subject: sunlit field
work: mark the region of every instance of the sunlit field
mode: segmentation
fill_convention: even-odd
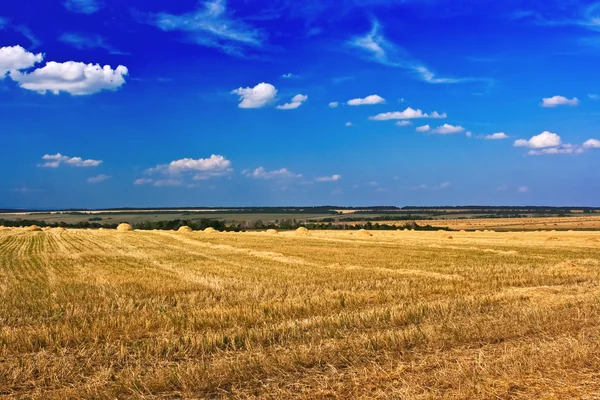
[[[91,230],[66,230],[29,231],[17,228],[0,230],[0,396],[49,399],[182,398],[219,398],[426,399],[443,398],[530,399],[598,398],[600,390],[600,232],[431,232],[391,231],[243,233]]]

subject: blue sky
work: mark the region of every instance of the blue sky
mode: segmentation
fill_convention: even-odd
[[[39,208],[150,206],[363,205],[598,205],[600,165],[600,2],[569,0],[526,1],[408,0],[273,1],[225,0],[167,2],[152,0],[36,0],[4,4],[0,13],[0,207]]]

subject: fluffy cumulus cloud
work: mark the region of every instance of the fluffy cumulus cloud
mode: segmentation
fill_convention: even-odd
[[[278,105],[277,108],[283,110],[288,110],[295,109],[301,106],[308,98],[308,96],[300,94],[297,95],[293,97],[291,102],[282,105]]]
[[[88,178],[87,181],[89,183],[99,183],[107,180],[110,179],[110,176],[103,174],[99,174],[101,175],[96,175],[98,176]]]
[[[185,184],[188,180],[197,181],[202,181],[218,177],[229,176],[233,171],[230,161],[223,156],[214,154],[207,158],[201,158],[197,159],[191,158],[185,158],[173,161],[167,164],[160,164],[155,167],[146,170],[145,174],[154,177],[146,177],[137,179],[133,184],[140,185],[167,186],[176,186]]]
[[[441,126],[430,131],[433,133],[442,134],[452,134],[462,132],[465,130],[462,126],[454,126],[449,124],[445,124]]]
[[[358,98],[352,99],[347,102],[347,104],[353,106],[368,105],[383,104],[385,103],[385,99],[378,95],[374,94],[375,95],[370,95],[364,98]]]
[[[128,69],[124,66],[120,65],[114,69],[107,65],[103,67],[97,64],[87,64],[79,62],[68,61],[62,63],[52,62],[48,62],[44,67],[36,69],[29,73],[25,73],[14,70],[10,71],[10,77],[19,84],[22,88],[44,94],[49,91],[54,94],[58,94],[64,92],[74,95],[89,95],[105,90],[116,90],[126,82],[124,78],[128,73]]]
[[[532,149],[526,154],[531,155],[560,155],[564,154],[569,155],[576,155],[581,154],[590,149],[600,148],[600,140],[590,139],[585,142],[581,145],[575,144],[563,143],[559,135],[547,131],[535,136],[528,140],[520,139],[514,142],[514,147],[526,147]]]
[[[424,126],[420,126],[415,129],[418,132],[426,132],[430,131],[431,128],[430,125],[422,125]]]
[[[0,47],[0,80],[4,78],[8,72],[26,69],[32,67],[43,60],[43,56],[41,53],[35,54],[27,51],[22,47],[17,45],[17,46]]]
[[[235,89],[230,93],[238,95],[241,101],[238,106],[240,108],[261,108],[271,103],[275,98],[277,94],[277,89],[271,84],[263,82],[258,84],[252,88],[248,87]]]
[[[562,105],[575,106],[579,105],[579,100],[575,97],[571,99],[569,99],[563,96],[554,96],[547,98],[543,98],[542,103],[542,107],[554,107]]]
[[[402,121],[397,121],[396,124],[398,126],[408,126],[412,124],[412,122],[407,120],[400,120]]]
[[[584,141],[583,147],[587,149],[595,149],[600,148],[600,140],[594,139],[590,139],[585,142]]]
[[[254,170],[245,170],[241,173],[247,177],[257,179],[263,179],[267,180],[274,179],[294,179],[301,178],[303,174],[298,174],[294,173],[286,168],[282,168],[277,170],[273,170],[269,171],[262,167],[259,167]]]
[[[425,118],[442,119],[447,118],[447,113],[439,113],[435,111],[430,114],[425,113],[419,109],[414,109],[409,107],[403,111],[381,113],[375,116],[368,117],[371,120],[381,121],[388,120],[397,120],[418,119]]]
[[[339,174],[335,174],[331,176],[318,177],[314,179],[317,182],[335,182],[341,180],[342,176]]]
[[[495,133],[488,135],[484,136],[484,139],[487,140],[498,140],[507,139],[510,137],[503,132],[497,132],[499,133]]]
[[[335,101],[334,102],[330,102],[329,105],[330,108],[337,108],[339,106],[339,102]]]
[[[56,168],[62,165],[66,165],[76,167],[95,167],[99,166],[102,162],[102,160],[84,159],[80,157],[70,157],[58,153],[53,155],[45,154],[42,158],[45,162],[37,166],[48,168]]]
[[[548,131],[545,131],[540,134],[534,136],[528,140],[519,139],[514,142],[514,147],[527,147],[535,149],[554,147],[560,146],[562,142],[560,136],[555,133],[552,133]]]

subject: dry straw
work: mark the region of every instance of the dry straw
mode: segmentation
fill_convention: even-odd
[[[309,230],[307,228],[303,227],[300,227],[296,229],[295,234],[299,236],[309,236],[310,234]]]
[[[24,228],[26,229],[24,230],[29,231],[42,231],[42,230],[39,226],[35,225],[32,225]]]
[[[266,233],[269,234],[278,234],[279,232],[275,229],[267,229]]]
[[[118,230],[116,231],[123,232],[132,231],[132,227],[130,224],[126,223],[122,223],[118,225],[116,229]]]
[[[215,233],[217,232],[214,228],[210,227],[208,227],[204,229],[204,232],[207,233]]]
[[[182,232],[187,233],[192,232],[192,229],[188,226],[181,226],[178,230],[178,232]]]

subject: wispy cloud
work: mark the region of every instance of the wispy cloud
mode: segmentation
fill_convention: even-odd
[[[247,177],[257,179],[262,179],[266,180],[277,179],[281,180],[302,178],[302,174],[297,174],[291,171],[286,168],[282,168],[277,170],[273,170],[269,171],[262,167],[259,167],[254,170],[246,170],[242,171],[242,174]]]
[[[379,22],[374,19],[372,28],[370,32],[363,36],[356,37],[348,41],[349,46],[360,49],[367,57],[370,60],[386,66],[405,69],[418,79],[431,84],[451,84],[471,82],[486,82],[491,83],[492,81],[487,78],[474,78],[470,77],[464,78],[439,77],[425,65],[421,62],[412,58],[407,51],[389,41],[383,36]]]
[[[342,179],[342,176],[339,174],[335,174],[331,176],[318,177],[314,179],[317,182],[334,182],[338,181]]]
[[[31,48],[35,48],[39,46],[41,42],[35,35],[30,28],[24,25],[16,25],[15,27],[14,25],[14,30],[20,33],[24,36],[29,40],[31,44]]]
[[[66,0],[63,4],[68,10],[73,12],[85,14],[92,14],[96,12],[100,9],[101,5],[100,1],[96,0]]]
[[[103,174],[99,174],[101,175],[96,175],[98,176],[88,178],[87,181],[89,183],[99,183],[107,180],[111,178],[110,176]]]
[[[105,41],[107,40],[103,36],[95,34],[85,34],[73,32],[68,32],[61,35],[58,40],[68,45],[81,50],[98,49],[98,48],[106,50],[109,54],[121,54],[119,55],[127,54],[116,49]]]
[[[102,160],[84,159],[80,157],[69,157],[58,153],[53,155],[45,154],[42,158],[46,162],[38,165],[39,167],[50,168],[57,168],[61,165],[67,165],[75,167],[96,167],[100,165],[103,161]]]
[[[203,46],[216,48],[228,54],[238,56],[244,56],[246,47],[258,48],[263,45],[266,35],[263,31],[258,29],[235,17],[232,13],[227,11],[226,0],[211,0],[203,3],[203,7],[199,10],[178,15],[164,13],[151,14],[141,18],[142,21],[156,26],[163,31],[178,31],[185,32],[189,40]]]
[[[445,124],[441,126],[430,131],[433,133],[440,134],[451,134],[463,132],[465,129],[461,126],[454,126],[449,124]]]

